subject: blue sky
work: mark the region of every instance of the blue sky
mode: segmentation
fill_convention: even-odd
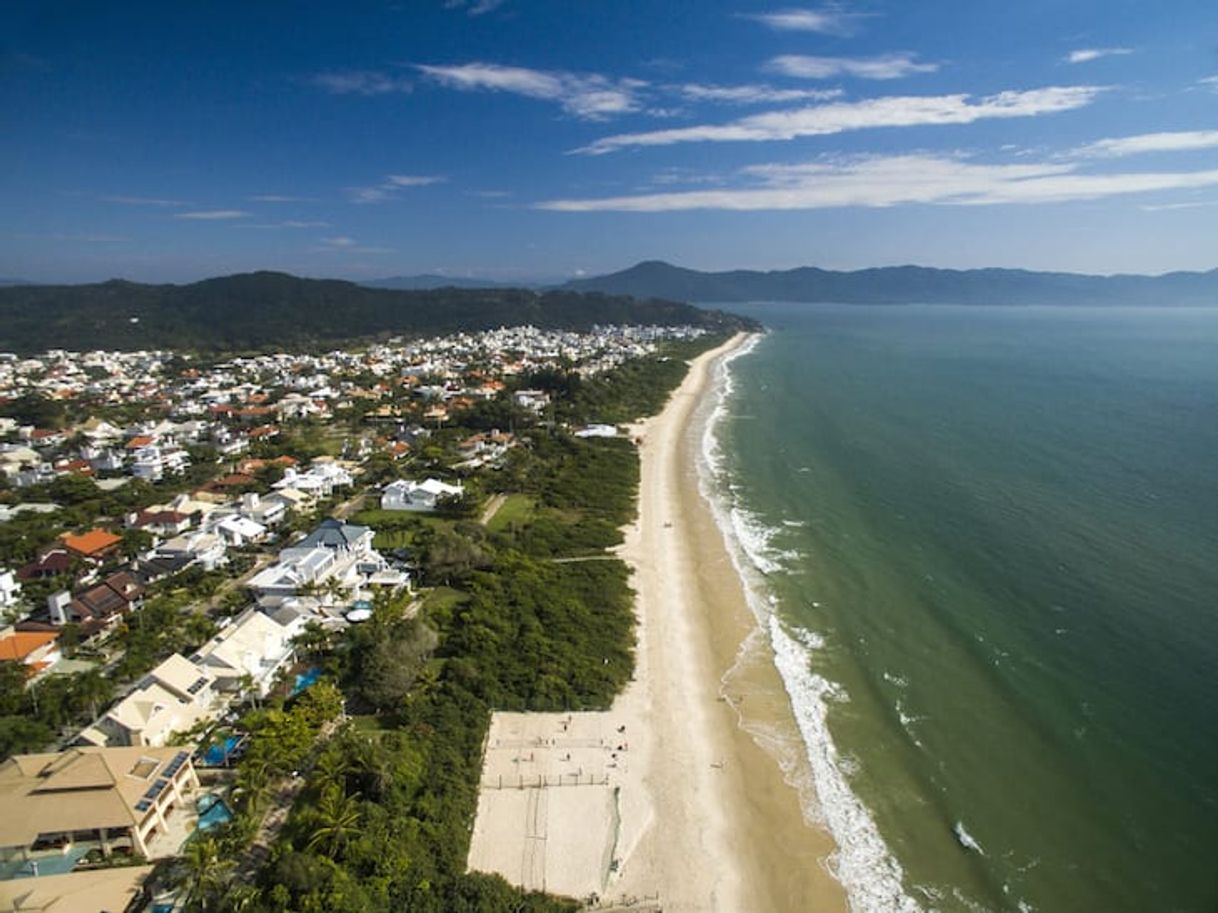
[[[404,0],[392,3],[47,3],[18,1],[0,43],[0,275],[42,281],[91,281],[115,276],[169,282],[269,267],[305,275],[362,278],[426,272],[509,279],[601,274],[653,257],[697,268],[860,267],[908,263],[953,267],[1010,266],[1109,273],[1218,268],[1218,9],[1211,0],[866,1],[805,6],[711,0]]]

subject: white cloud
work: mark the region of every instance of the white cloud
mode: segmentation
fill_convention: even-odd
[[[1166,211],[1170,211],[1201,208],[1207,208],[1218,206],[1218,200],[1203,200],[1201,201],[1182,202],[1163,204],[1152,204],[1142,205],[1140,209],[1147,212]]]
[[[822,34],[843,35],[850,32],[854,23],[860,16],[832,8],[812,9],[793,8],[758,14],[742,14],[744,18],[753,19],[777,31],[790,31],[813,32]]]
[[[310,202],[313,198],[286,195],[272,194],[260,194],[253,195],[248,198],[251,202],[278,203],[289,203]]]
[[[387,175],[381,182],[373,186],[349,188],[348,193],[352,202],[361,203],[377,203],[397,197],[400,191],[406,189],[433,185],[445,182],[447,178],[443,176],[431,175]]]
[[[372,96],[395,93],[408,93],[414,90],[410,80],[395,74],[390,74],[374,71],[334,71],[314,75],[310,80],[315,85],[332,94],[340,95],[351,94]]]
[[[639,110],[638,91],[647,84],[635,79],[612,79],[596,74],[579,74],[562,71],[546,71],[476,62],[450,66],[418,65],[420,72],[443,85],[462,91],[499,91],[557,103],[568,113],[581,119],[595,120]]]
[[[206,210],[175,213],[174,218],[187,220],[210,221],[232,220],[246,218],[252,214],[246,211],[231,210]]]
[[[736,188],[633,195],[612,198],[551,200],[537,204],[537,208],[561,211],[613,211],[652,212],[694,210],[802,210],[847,207],[886,207],[905,204],[976,205],[1057,203],[1155,191],[1218,186],[1218,170],[1191,172],[1094,174],[1080,173],[1075,163],[977,164],[964,159],[922,154],[814,161],[809,163],[759,165],[742,170],[745,185]]]
[[[360,244],[356,239],[346,236],[335,236],[321,239],[316,250],[320,252],[338,252],[360,254],[379,254],[393,252],[390,248],[366,246]]]
[[[1100,157],[1116,157],[1157,152],[1189,151],[1205,149],[1218,148],[1218,130],[1197,131],[1165,132],[1102,139],[1076,150],[1077,155]]]
[[[1063,60],[1068,63],[1075,64],[1089,62],[1103,57],[1128,55],[1133,53],[1133,49],[1120,47],[1098,48],[1078,49],[1070,52]]]
[[[800,101],[825,101],[840,97],[844,93],[839,89],[784,89],[766,85],[745,85],[727,86],[688,83],[671,87],[672,91],[690,101],[701,102],[716,102],[732,104],[778,104]]]
[[[325,221],[317,220],[286,220],[273,223],[252,224],[248,227],[262,229],[298,229],[321,228],[329,227],[330,223]]]
[[[574,151],[589,154],[603,154],[627,147],[668,145],[685,142],[774,141],[880,127],[967,124],[983,119],[1025,117],[1072,110],[1089,104],[1103,89],[1091,85],[1004,92],[972,101],[968,95],[881,97],[854,102],[844,102],[757,114],[726,123],[608,136]]]
[[[175,207],[188,205],[185,201],[169,199],[122,195],[103,195],[98,198],[103,202],[125,205],[160,207]]]
[[[1197,79],[1197,84],[1214,92],[1218,93],[1218,75]]]
[[[796,78],[821,79],[844,76],[876,80],[891,80],[917,74],[936,72],[939,68],[938,64],[916,62],[914,53],[903,52],[870,57],[832,57],[797,55],[782,55],[772,58],[765,66],[769,71]]]
[[[491,12],[503,5],[507,0],[446,0],[445,9],[466,9],[469,17],[477,17]]]

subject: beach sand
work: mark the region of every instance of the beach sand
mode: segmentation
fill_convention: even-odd
[[[641,442],[642,473],[638,522],[627,529],[621,556],[632,568],[639,624],[635,678],[608,712],[579,714],[495,714],[489,734],[469,864],[472,869],[501,872],[510,882],[605,903],[648,901],[633,908],[741,913],[845,911],[845,894],[825,865],[835,846],[827,832],[804,818],[815,802],[791,709],[715,520],[699,490],[696,462],[706,412],[697,408],[711,389],[713,364],[746,340],[743,335],[698,358],[662,413],[631,431]]]

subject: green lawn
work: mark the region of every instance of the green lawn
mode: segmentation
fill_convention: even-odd
[[[530,496],[522,494],[510,494],[492,517],[488,520],[487,527],[491,532],[500,532],[512,525],[521,525],[530,521],[534,513],[534,501]]]

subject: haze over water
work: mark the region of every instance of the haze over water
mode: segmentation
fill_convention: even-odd
[[[1218,903],[1218,526],[1218,311],[823,306],[760,304],[738,308],[775,330],[730,367],[734,389],[718,433],[733,501],[763,534],[750,549],[769,567],[764,586],[793,632],[813,632],[824,644],[808,652],[812,671],[846,696],[828,703],[828,723],[846,778],[903,871],[904,892],[924,909],[1060,911],[1212,911]]]

